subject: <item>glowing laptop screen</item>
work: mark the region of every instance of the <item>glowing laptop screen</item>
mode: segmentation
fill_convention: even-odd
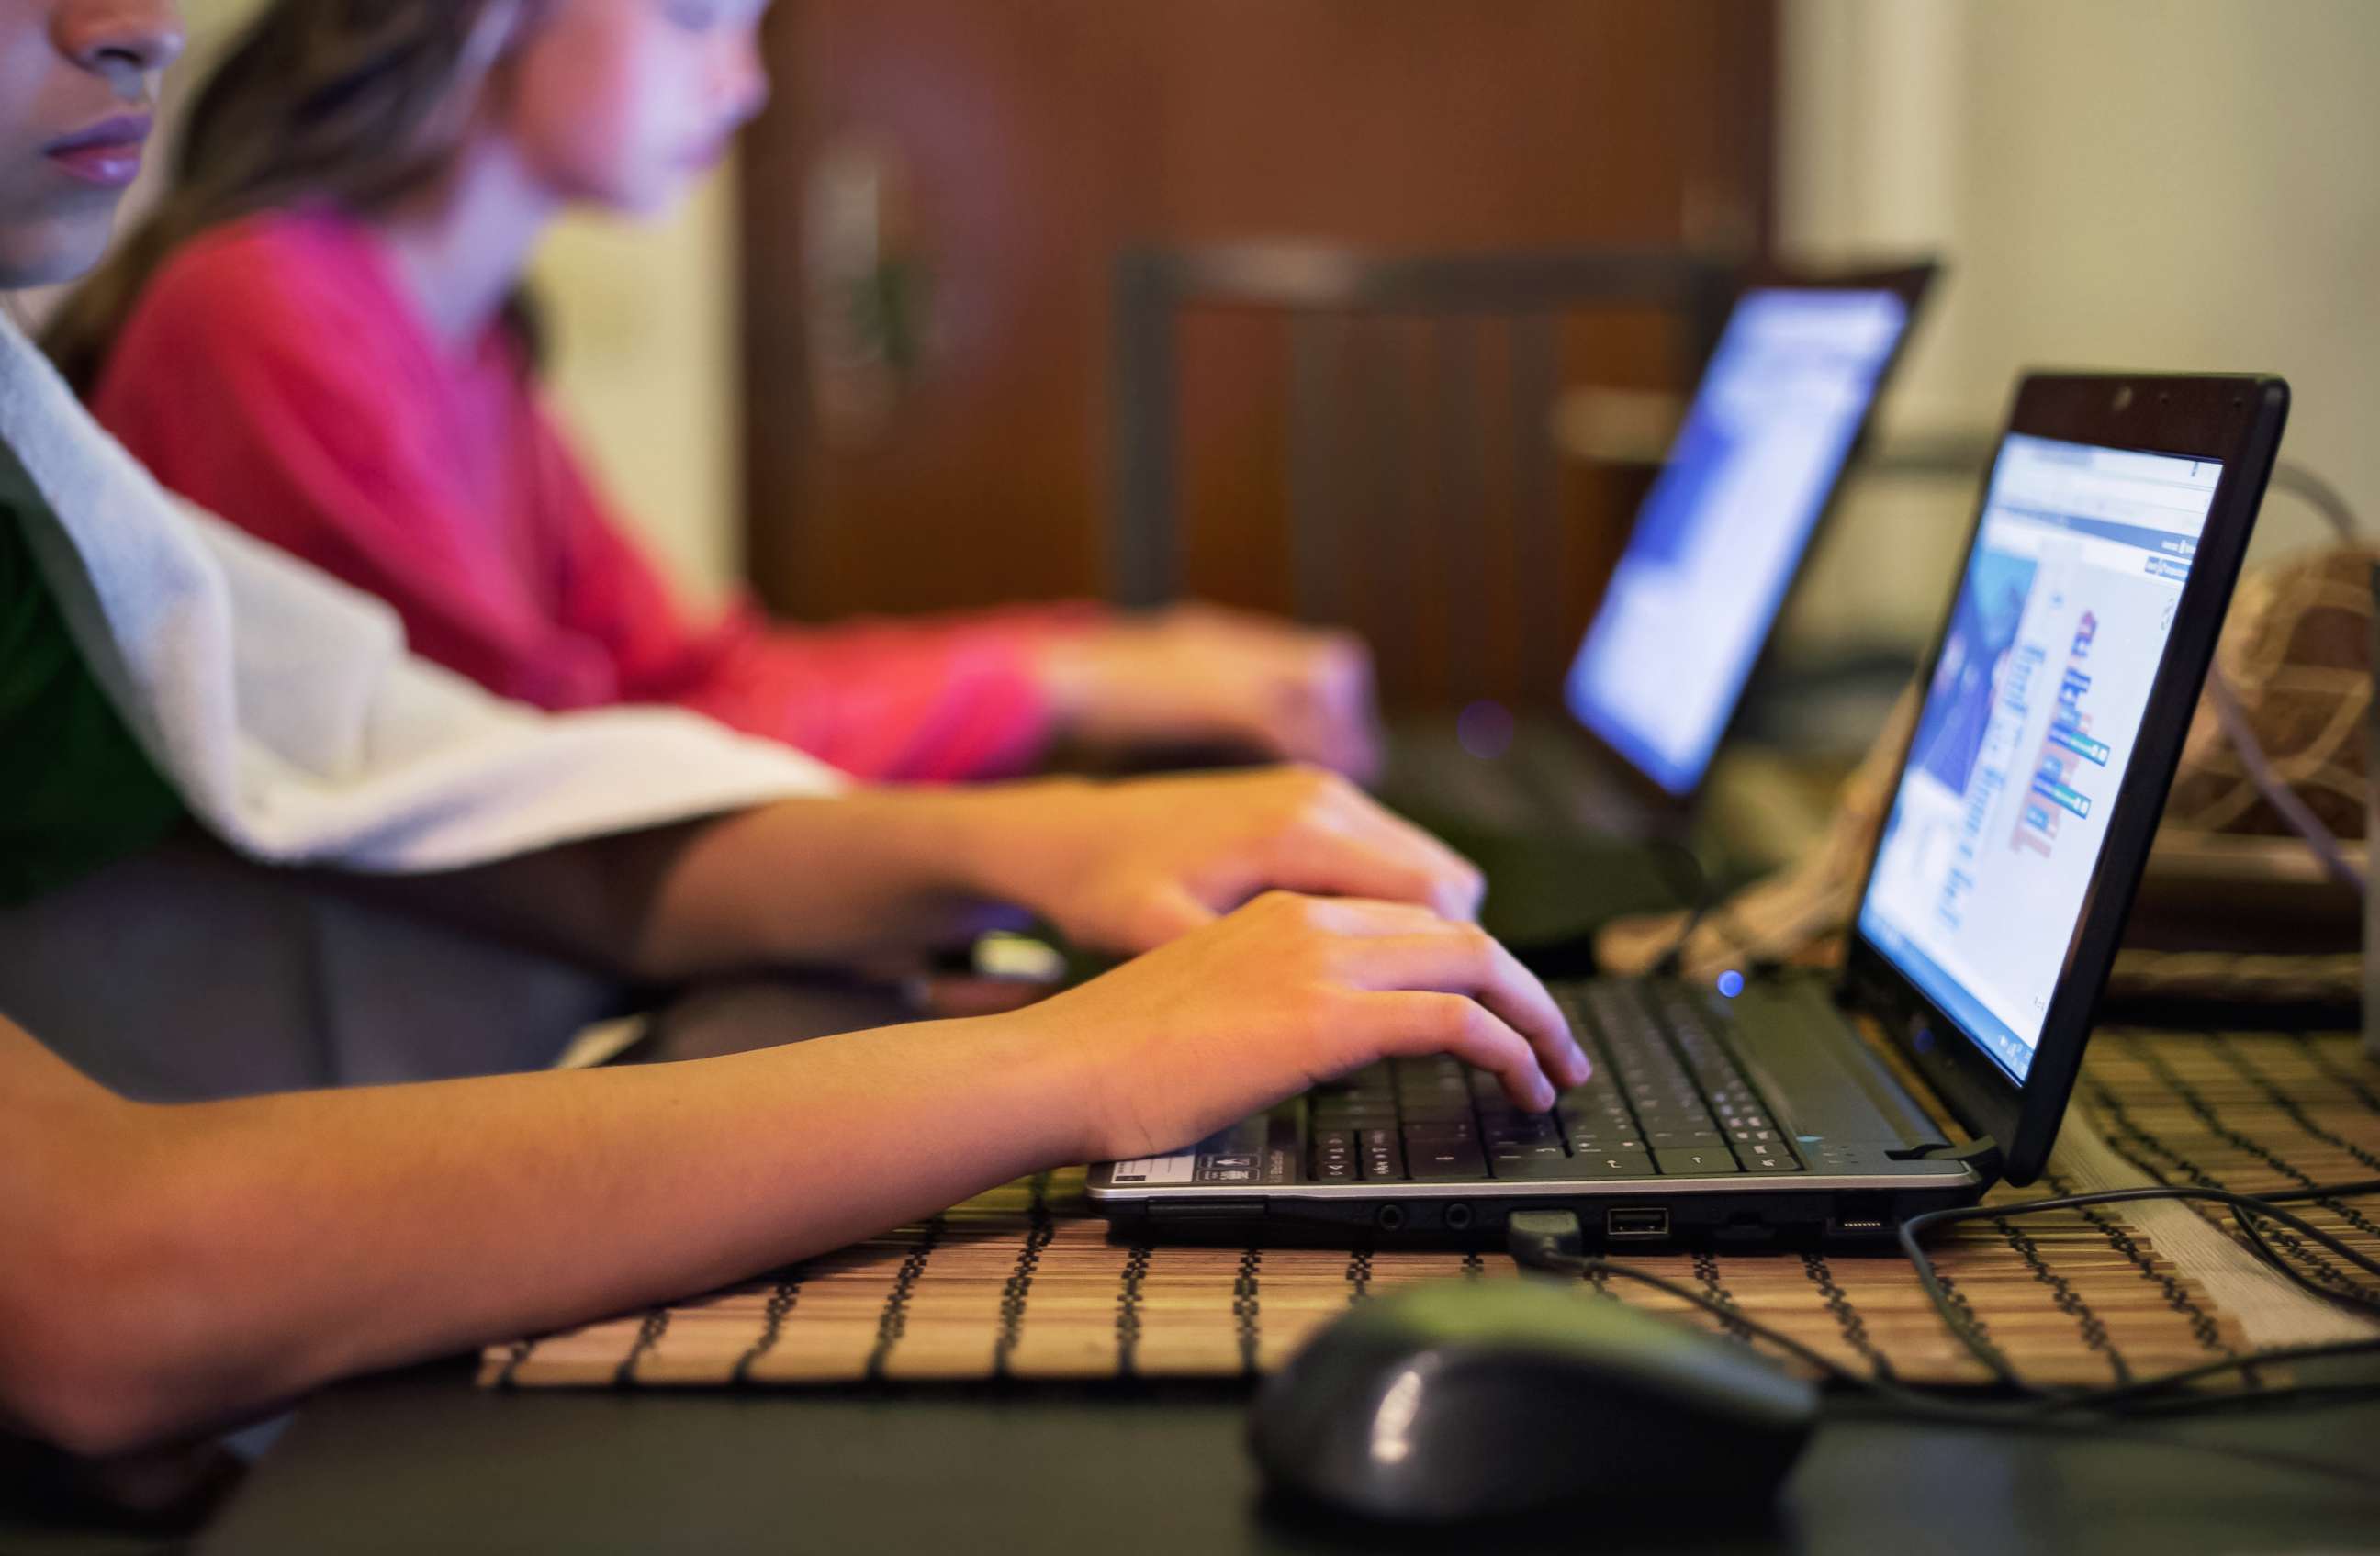
[[[1889,290],[1779,289],[1751,291],[1737,304],[1661,474],[1648,495],[1624,553],[1567,679],[1566,705],[1583,725],[1670,792],[1682,796],[1700,787],[1909,318],[1904,299]]]
[[[1857,920],[1862,934],[2014,1080],[2024,1080],[2105,844],[2107,822],[2121,785],[2220,474],[2221,464],[2011,435],[1998,452],[1980,525]]]

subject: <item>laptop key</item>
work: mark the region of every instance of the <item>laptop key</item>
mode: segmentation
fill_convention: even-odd
[[[1653,1152],[1653,1160],[1663,1176],[1688,1176],[1735,1175],[1742,1171],[1736,1160],[1723,1146],[1713,1144],[1706,1147],[1657,1149]]]
[[[1490,1144],[1517,1144],[1521,1145],[1553,1144],[1559,1150],[1560,1133],[1555,1122],[1548,1117],[1524,1117],[1507,1123],[1488,1123],[1483,1132]]]
[[[1609,1152],[1595,1154],[1572,1157],[1569,1163],[1578,1170],[1572,1176],[1578,1178],[1594,1180],[1656,1176],[1657,1169],[1652,1156],[1643,1152]]]
[[[1414,1181],[1439,1181],[1480,1179],[1488,1176],[1487,1163],[1475,1143],[1464,1141],[1412,1150],[1407,1160],[1410,1176]]]
[[[1609,1172],[1594,1170],[1596,1164],[1570,1156],[1518,1155],[1493,1159],[1490,1165],[1498,1180],[1530,1182],[1578,1182],[1614,1176]]]

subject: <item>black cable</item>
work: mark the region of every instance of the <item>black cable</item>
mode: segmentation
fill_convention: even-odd
[[[2057,1417],[2169,1389],[2182,1382],[2226,1370],[2343,1355],[2380,1354],[2380,1339],[2271,1349],[2126,1385],[2094,1391],[2045,1392],[2017,1379],[2007,1385],[2022,1396],[2012,1401],[1986,1402],[1949,1399],[1843,1366],[1792,1336],[1749,1317],[1738,1309],[1654,1273],[1592,1255],[1566,1253],[1515,1239],[1511,1248],[1517,1260],[1531,1267],[1586,1276],[1615,1276],[1645,1284],[1785,1351],[1832,1381],[1913,1413],[1961,1425],[2045,1424]],[[2266,1403],[2286,1395],[2283,1391],[2268,1391],[2226,1397]]]
[[[1779,1347],[1833,1381],[1889,1400],[1912,1411],[1949,1420],[1971,1421],[1978,1406],[1939,1398],[1844,1366],[1791,1335],[1743,1314],[1741,1309],[1654,1273],[1592,1255],[1566,1253],[1547,1240],[1516,1234],[1510,1240],[1510,1250],[1519,1262],[1532,1267],[1590,1277],[1597,1275],[1615,1276],[1641,1283],[1720,1319],[1731,1326]],[[2007,1418],[2005,1410],[1991,1418]]]
[[[1925,1212],[1903,1221],[1896,1229],[1897,1239],[1938,1313],[1954,1334],[2006,1384],[2023,1386],[2003,1358],[1959,1313],[1919,1239],[1923,1232],[1940,1225],[2143,1200],[2205,1201],[2228,1207],[2251,1246],[2269,1263],[2301,1287],[2327,1300],[2380,1316],[2380,1294],[2340,1290],[2318,1285],[2268,1242],[2256,1222],[2265,1217],[2289,1227],[2355,1268],[2380,1278],[2380,1262],[2277,1206],[2281,1203],[2380,1195],[2380,1178],[2250,1196],[2216,1188],[2167,1186],[2121,1189],[2024,1201],[2013,1205],[1968,1207]],[[2152,1382],[2168,1388],[2186,1380],[2170,1375]],[[2242,1363],[2214,1364],[2212,1371],[2221,1371]]]
[[[2249,781],[2287,826],[2308,845],[2330,878],[2362,897],[2369,894],[2365,875],[2347,857],[2338,838],[2294,788],[2277,771],[2219,662],[2209,666],[2206,687],[2208,701]],[[2290,492],[2313,508],[2343,543],[2358,542],[2362,527],[2352,510],[2332,483],[2305,465],[2286,460],[2277,462],[2267,481],[2271,490]]]
[[[2206,696],[2224,735],[2254,790],[2309,848],[2332,880],[2361,897],[2369,894],[2365,876],[2346,855],[2340,841],[2308,803],[2274,766],[2251,719],[2219,663],[2209,664],[2205,685]]]
[[[2129,1427],[2125,1417],[2159,1417],[2240,1403],[2266,1405],[2314,1391],[2245,1390],[2172,1402],[2162,1397],[2204,1379],[2298,1361],[2380,1354],[2380,1338],[2271,1348],[2095,1390],[2047,1390],[2027,1383],[1960,1315],[1917,1234],[1945,1224],[2126,1202],[2199,1200],[2225,1204],[2260,1253],[2308,1291],[2360,1309],[2380,1311],[2380,1295],[2320,1287],[2272,1248],[2255,1224],[2263,1216],[2288,1225],[2355,1267],[2380,1275],[2380,1263],[2284,1210],[2279,1203],[2380,1194],[2380,1178],[2250,1196],[2217,1189],[2143,1188],[1925,1212],[1900,1224],[1898,1236],[1944,1326],[2019,1399],[2002,1404],[1951,1400],[1844,1366],[1795,1338],[1702,1293],[1645,1270],[1565,1248],[1581,1237],[1575,1215],[1516,1214],[1507,1235],[1511,1252],[1524,1265],[1588,1277],[1619,1277],[1644,1284],[1783,1350],[1829,1380],[1912,1416],[1959,1425],[2131,1438],[2161,1446],[2195,1449],[2345,1480],[2369,1490],[2380,1490],[2380,1474],[2259,1450],[2163,1437]],[[1566,1223],[1567,1237],[1547,1224]]]
[[[2292,493],[2314,511],[2340,539],[2351,542],[2359,537],[2362,526],[2356,514],[2335,486],[2310,467],[2290,460],[2277,461],[2267,480],[2272,490]]]
[[[1635,1280],[1709,1313],[1739,1330],[1767,1341],[1808,1364],[1828,1379],[1887,1403],[1899,1412],[1949,1425],[2132,1441],[2160,1447],[2186,1449],[2314,1475],[2380,1494],[2380,1473],[2242,1445],[2205,1442],[2149,1432],[2124,1419],[2065,1418],[2090,1396],[2074,1396],[1995,1405],[1945,1399],[1848,1369],[1794,1338],[1702,1293],[1638,1268],[1591,1256],[1564,1254],[1544,1247],[1539,1239],[1514,1238],[1512,1251],[1524,1264],[1587,1276],[1598,1274]],[[2380,1354],[2380,1340],[2267,1352],[2252,1359],[2266,1363],[2316,1355]],[[2275,1394],[2246,1395],[2269,1404]]]

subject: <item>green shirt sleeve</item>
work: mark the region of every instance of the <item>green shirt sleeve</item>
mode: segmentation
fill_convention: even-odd
[[[179,826],[187,814],[176,793],[143,752],[87,667],[67,631],[62,612],[36,565],[26,537],[29,521],[50,511],[12,452],[0,444],[0,905],[15,905],[62,887],[104,865],[155,846]]]

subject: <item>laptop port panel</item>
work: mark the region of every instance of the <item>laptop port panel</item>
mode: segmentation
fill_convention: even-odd
[[[1615,1240],[1666,1239],[1670,1232],[1670,1211],[1660,1207],[1610,1209],[1606,1215],[1606,1236]]]

